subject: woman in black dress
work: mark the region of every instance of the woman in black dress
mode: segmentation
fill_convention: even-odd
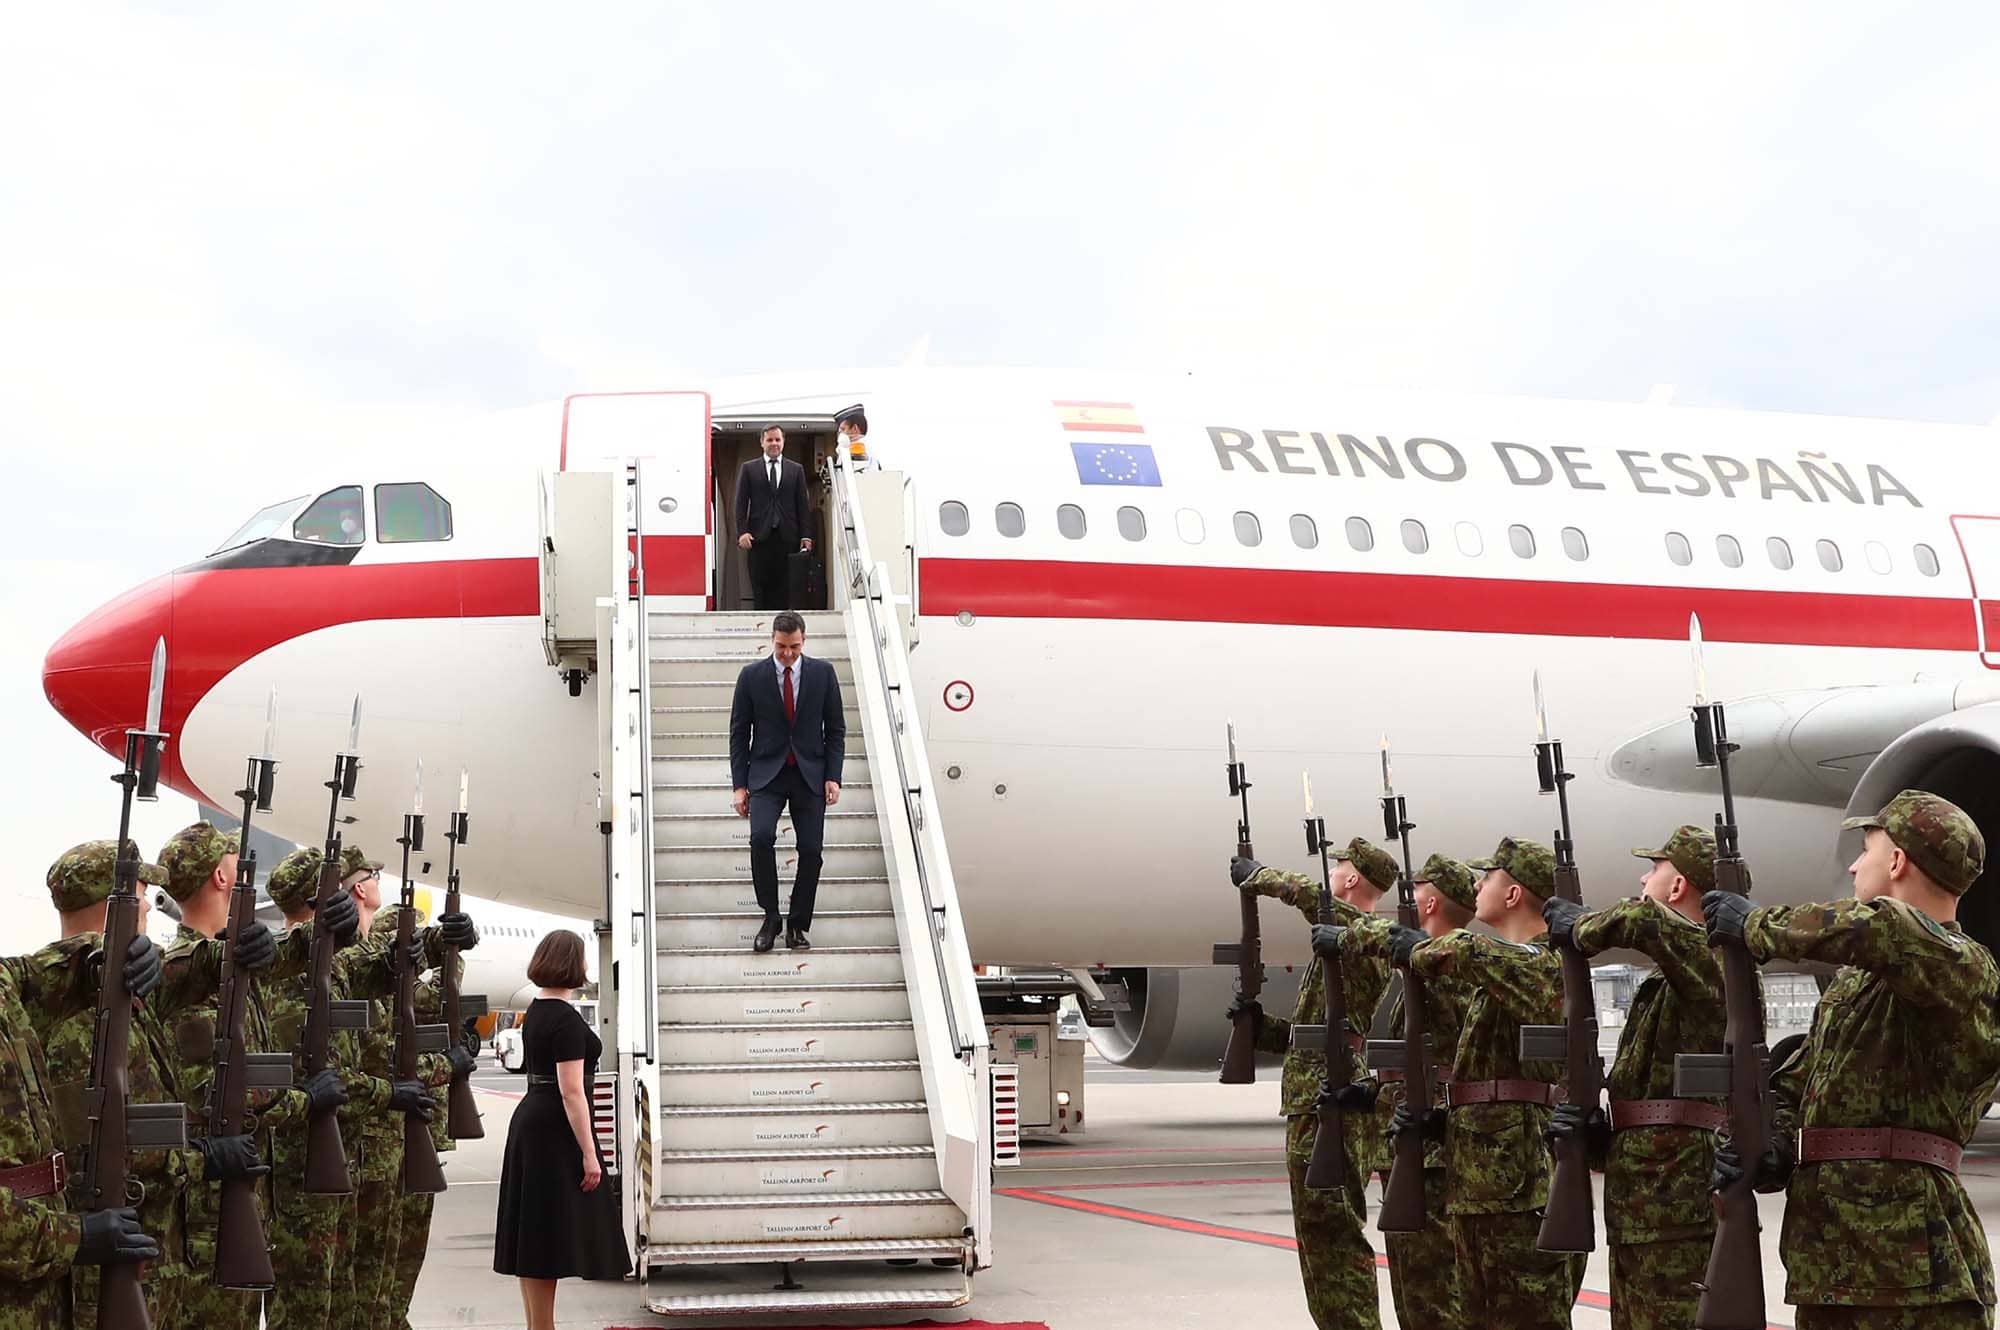
[[[527,977],[542,989],[523,1020],[523,1047],[528,1086],[510,1121],[500,1184],[494,1255],[494,1271],[519,1277],[529,1330],[553,1330],[556,1281],[563,1278],[619,1279],[630,1271],[615,1189],[601,1186],[603,1171],[592,1125],[590,1098],[602,1042],[567,999],[586,982],[584,942],[573,932],[557,931],[544,938],[531,958]]]

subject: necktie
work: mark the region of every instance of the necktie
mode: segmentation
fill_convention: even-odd
[[[791,666],[783,669],[783,699],[788,722],[795,722],[795,696],[793,687]],[[796,752],[788,748],[787,761],[788,766],[796,765]]]
[[[774,460],[770,462],[768,469],[771,486],[774,492],[777,490],[779,473],[778,462]]]

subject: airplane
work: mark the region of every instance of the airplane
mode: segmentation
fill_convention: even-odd
[[[2000,832],[2000,515],[1979,512],[2000,463],[1993,429],[1802,415],[1071,371],[910,368],[742,376],[708,383],[708,440],[663,446],[639,544],[649,591],[687,609],[741,609],[749,590],[729,519],[734,474],[767,421],[787,428],[787,457],[824,458],[834,446],[833,413],[858,401],[871,419],[870,462],[904,473],[917,615],[911,661],[975,961],[1107,969],[1129,981],[1132,1008],[1095,1036],[1104,1055],[1127,1065],[1213,1066],[1231,977],[1208,954],[1238,926],[1227,867],[1236,810],[1222,783],[1224,723],[1233,720],[1251,781],[1252,832],[1267,862],[1309,870],[1298,827],[1307,773],[1336,839],[1377,834],[1382,739],[1415,823],[1415,852],[1478,856],[1507,834],[1548,839],[1556,812],[1535,794],[1531,676],[1539,670],[1556,737],[1565,740],[1585,894],[1597,903],[1632,894],[1641,868],[1629,851],[1717,811],[1715,776],[1692,763],[1690,614],[1704,625],[1706,689],[1730,705],[1743,843],[1763,901],[1840,898],[1857,839],[1837,822],[1911,784],[1943,792]],[[48,650],[44,692],[71,725],[109,751],[139,715],[152,642],[169,639],[168,783],[203,798],[229,789],[276,683],[287,701],[284,758],[317,763],[340,746],[354,693],[368,700],[360,826],[375,841],[392,837],[414,763],[474,772],[478,833],[462,861],[492,897],[587,915],[602,912],[593,700],[548,668],[538,610],[539,473],[594,464],[584,422],[601,398],[585,396],[484,417],[377,473],[337,459],[287,485],[216,548],[98,608]],[[2000,904],[1982,879],[1964,905],[1973,935],[2000,943]],[[1266,959],[1302,963],[1307,931],[1266,913]],[[280,834],[312,838],[309,813],[273,818]]]

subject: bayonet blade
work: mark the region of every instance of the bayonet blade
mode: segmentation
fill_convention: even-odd
[[[1533,673],[1532,678],[1538,742],[1545,742],[1549,741],[1549,728],[1545,700],[1538,668]]]
[[[1695,706],[1707,705],[1708,697],[1708,683],[1705,669],[1703,632],[1698,613],[1691,613],[1689,624],[1689,640],[1695,678]]]
[[[357,692],[353,701],[347,751],[351,755],[359,755],[359,738],[361,727],[362,703],[361,696]]]
[[[163,637],[157,637],[151,660],[144,729],[148,733],[159,733],[163,706],[167,659],[166,645]]]

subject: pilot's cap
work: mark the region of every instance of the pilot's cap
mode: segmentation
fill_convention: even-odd
[[[1482,874],[1496,868],[1506,871],[1518,884],[1545,900],[1553,891],[1554,856],[1552,850],[1538,842],[1508,837],[1502,839],[1491,856],[1471,861],[1469,867]]]
[[[226,856],[238,852],[238,836],[234,833],[226,833],[204,820],[183,828],[168,839],[159,854],[159,864],[166,874],[166,890],[177,903],[184,903],[192,897]]]
[[[1985,852],[1983,836],[1973,819],[1955,804],[1939,796],[1916,790],[1903,790],[1873,816],[1851,817],[1842,822],[1843,829],[1881,829],[1933,883],[1956,895],[1963,895],[1982,872]]]
[[[864,437],[868,431],[867,420],[863,408],[859,405],[854,405],[835,413],[834,420],[836,427],[845,424],[853,424],[857,429]]]
[[[1379,890],[1385,892],[1396,886],[1397,870],[1395,860],[1387,853],[1363,837],[1356,837],[1335,856],[1340,860],[1350,862],[1362,876]]]
[[[64,913],[80,910],[107,899],[114,891],[118,843],[110,838],[85,842],[73,847],[58,858],[47,871],[47,886],[55,908]],[[166,885],[167,875],[159,867],[141,861],[138,866],[138,882],[155,886]],[[123,843],[129,856],[136,860],[141,857],[137,844],[128,838]]]
[[[267,884],[271,900],[286,914],[296,913],[313,900],[317,889],[317,881],[323,861],[323,853],[317,848],[300,848],[287,855],[272,872]]]
[[[1470,865],[1440,853],[1432,853],[1422,866],[1414,880],[1420,883],[1427,882],[1452,902],[1467,910],[1475,910],[1477,877]]]
[[[1655,861],[1667,860],[1699,893],[1705,893],[1715,886],[1714,867],[1716,848],[1713,832],[1689,823],[1677,828],[1661,847],[1655,848],[1638,847],[1633,850],[1634,857]]]

